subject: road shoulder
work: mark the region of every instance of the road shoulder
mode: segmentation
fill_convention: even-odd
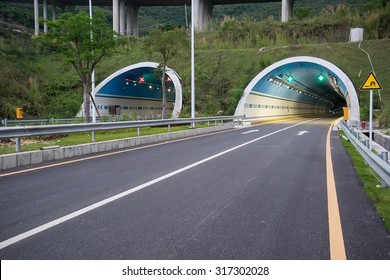
[[[331,131],[331,138],[332,159],[340,212],[341,221],[347,257],[349,259],[390,259],[390,233],[387,232],[382,221],[377,215],[373,204],[363,191],[362,184],[357,175],[350,159],[341,142],[337,131]]]

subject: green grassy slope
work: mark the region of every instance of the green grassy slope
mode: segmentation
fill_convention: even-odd
[[[359,49],[357,43],[333,43],[329,44],[304,45],[285,47],[268,48],[261,52],[257,49],[198,50],[195,55],[196,63],[196,85],[197,105],[200,112],[206,114],[216,113],[222,109],[225,113],[232,113],[228,106],[231,98],[237,92],[242,93],[248,83],[263,69],[269,65],[285,58],[296,56],[313,56],[327,60],[339,67],[349,76],[358,92],[361,85],[372,69],[366,54]],[[385,107],[390,107],[390,82],[388,78],[390,74],[390,59],[388,55],[390,51],[390,40],[372,40],[362,42],[362,48],[369,52],[378,78],[384,88],[381,92],[382,99]],[[138,62],[148,60],[158,61],[159,57],[151,57],[140,51],[130,51],[105,60],[97,69],[97,79],[101,80],[111,73],[127,65]],[[190,60],[189,52],[177,58],[170,63],[170,67],[176,69],[183,79],[186,98],[184,101],[188,101],[189,88],[190,82],[189,78]],[[367,92],[360,93],[362,110],[364,113],[368,104]],[[211,102],[216,108],[208,108]],[[377,91],[374,99],[379,100]]]
[[[273,63],[285,58],[304,55],[322,58],[331,62],[343,70],[351,79],[357,90],[371,70],[367,55],[359,50],[357,43],[333,43],[329,44],[304,45],[284,47],[268,48],[261,52],[257,49],[197,50],[195,55],[196,63],[196,93],[197,113],[205,115],[216,115],[220,110],[222,114],[232,114],[239,97],[249,82],[263,69]],[[0,56],[0,69],[8,69],[7,74],[0,77],[0,97],[11,102],[10,107],[25,106],[17,96],[10,100],[9,94],[2,96],[7,88],[11,92],[19,92],[19,94],[32,94],[35,85],[44,103],[44,108],[33,111],[34,103],[28,104],[32,115],[36,113],[40,116],[71,117],[78,109],[82,101],[82,87],[75,71],[69,66],[64,65],[60,58],[54,55],[44,56],[33,55],[21,56]],[[390,108],[390,82],[388,78],[390,74],[390,59],[388,55],[390,51],[390,40],[372,40],[362,42],[362,47],[370,53],[377,76],[384,88],[381,92],[385,108]],[[159,61],[160,57],[156,55],[151,56],[138,47],[133,49],[122,50],[112,57],[104,59],[98,66],[96,70],[97,83],[117,70],[134,63],[145,61]],[[189,113],[190,79],[190,54],[188,50],[168,63],[170,67],[176,69],[183,80],[184,92],[184,114]],[[363,91],[360,95],[363,114],[367,111],[368,93]]]

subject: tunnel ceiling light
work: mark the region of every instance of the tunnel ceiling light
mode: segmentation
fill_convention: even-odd
[[[303,85],[297,81],[295,82],[298,83],[294,85],[290,84],[286,84],[286,81],[282,79],[277,76],[269,76],[268,81],[273,83],[279,86],[281,86],[285,88],[310,97],[316,99],[318,99],[329,104],[333,107],[334,106],[333,102],[330,101],[332,100],[328,100],[319,96],[319,93],[310,92],[308,87],[306,91],[297,85],[299,84]],[[292,76],[291,73],[290,76]]]
[[[294,79],[294,77],[290,74],[287,79],[287,81],[291,83]]]
[[[325,76],[321,73],[317,78],[320,82],[324,81],[325,80]]]

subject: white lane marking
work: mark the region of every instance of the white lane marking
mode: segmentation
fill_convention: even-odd
[[[25,232],[8,239],[4,241],[0,242],[0,249],[2,249],[34,235],[79,216],[86,213],[112,202],[136,192],[157,183],[183,172],[197,166],[214,159],[233,151],[253,143],[260,140],[296,126],[310,122],[317,119],[310,119],[276,131],[270,133],[239,145],[204,159],[162,176],[160,177],[140,185],[118,194],[110,197],[69,214],[47,223]]]
[[[305,134],[308,134],[310,132],[306,131],[299,131],[297,134],[297,136],[301,136]]]
[[[250,130],[242,133],[243,135],[255,132],[258,132],[260,130],[256,129],[254,130]]]

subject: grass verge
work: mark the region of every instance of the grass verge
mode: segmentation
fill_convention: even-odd
[[[381,184],[376,177],[378,177],[370,168],[365,162],[365,161],[361,156],[356,150],[352,143],[342,138],[341,137],[341,142],[342,142],[352,162],[356,172],[358,176],[363,184],[363,189],[364,191],[375,205],[378,214],[383,220],[386,228],[390,233],[390,188],[376,187]],[[344,135],[344,133],[339,130],[340,135]]]

